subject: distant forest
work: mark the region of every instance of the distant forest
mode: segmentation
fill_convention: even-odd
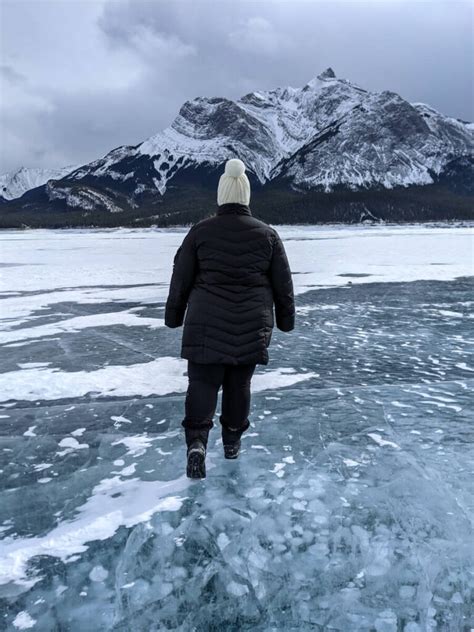
[[[355,191],[342,190],[326,193],[318,191],[297,192],[270,183],[264,190],[253,193],[250,206],[253,215],[266,222],[274,224],[356,223],[385,221],[396,222],[458,220],[474,219],[474,196],[437,184],[404,188]],[[164,197],[156,196],[142,202],[139,208],[124,207],[122,212],[94,211],[67,208],[63,211],[60,204],[47,210],[35,210],[35,205],[31,203],[31,210],[24,207],[16,209],[12,202],[0,205],[0,228],[30,227],[35,228],[146,226],[168,226],[189,225],[216,212],[217,205],[214,191],[198,187],[192,190],[188,187],[184,190],[178,188],[169,190]]]

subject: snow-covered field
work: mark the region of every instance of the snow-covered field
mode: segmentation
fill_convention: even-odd
[[[253,383],[251,429],[244,435],[242,456],[235,462],[223,460],[218,423],[211,433],[205,481],[186,479],[182,422],[187,362],[179,357],[181,331],[164,328],[163,315],[173,256],[187,229],[0,231],[0,403],[0,603],[0,629],[89,631],[208,630],[211,624],[222,630],[462,631],[473,625],[474,560],[472,551],[474,510],[473,473],[473,231],[470,227],[412,225],[376,227],[279,226],[293,270],[297,304],[297,327],[290,335],[274,330],[268,367],[258,366]]]

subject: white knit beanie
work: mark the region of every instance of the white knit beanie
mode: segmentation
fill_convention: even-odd
[[[245,164],[239,159],[229,159],[225,165],[225,171],[220,177],[218,185],[217,200],[218,205],[229,203],[239,203],[249,205],[250,201],[250,183],[245,172]]]

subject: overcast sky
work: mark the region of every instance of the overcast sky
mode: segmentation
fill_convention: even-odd
[[[0,88],[1,127],[0,173],[21,167],[55,167],[90,162],[122,144],[137,144],[170,124],[184,101],[202,95],[235,98],[255,89],[270,89],[280,86],[302,86],[330,65],[336,74],[372,91],[393,90],[410,101],[422,101],[451,116],[473,121],[473,2],[453,0],[374,0],[367,2],[352,1],[282,0],[147,0],[0,0],[1,13]]]

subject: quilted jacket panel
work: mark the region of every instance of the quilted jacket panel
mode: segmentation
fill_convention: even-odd
[[[269,364],[268,350],[274,325],[283,331],[291,331],[295,325],[294,293],[290,267],[282,241],[276,230],[252,216],[249,206],[231,203],[219,206],[216,215],[204,219],[192,226],[174,256],[173,269],[165,311],[165,324],[173,329],[184,324],[180,357],[203,363],[246,364]]]

